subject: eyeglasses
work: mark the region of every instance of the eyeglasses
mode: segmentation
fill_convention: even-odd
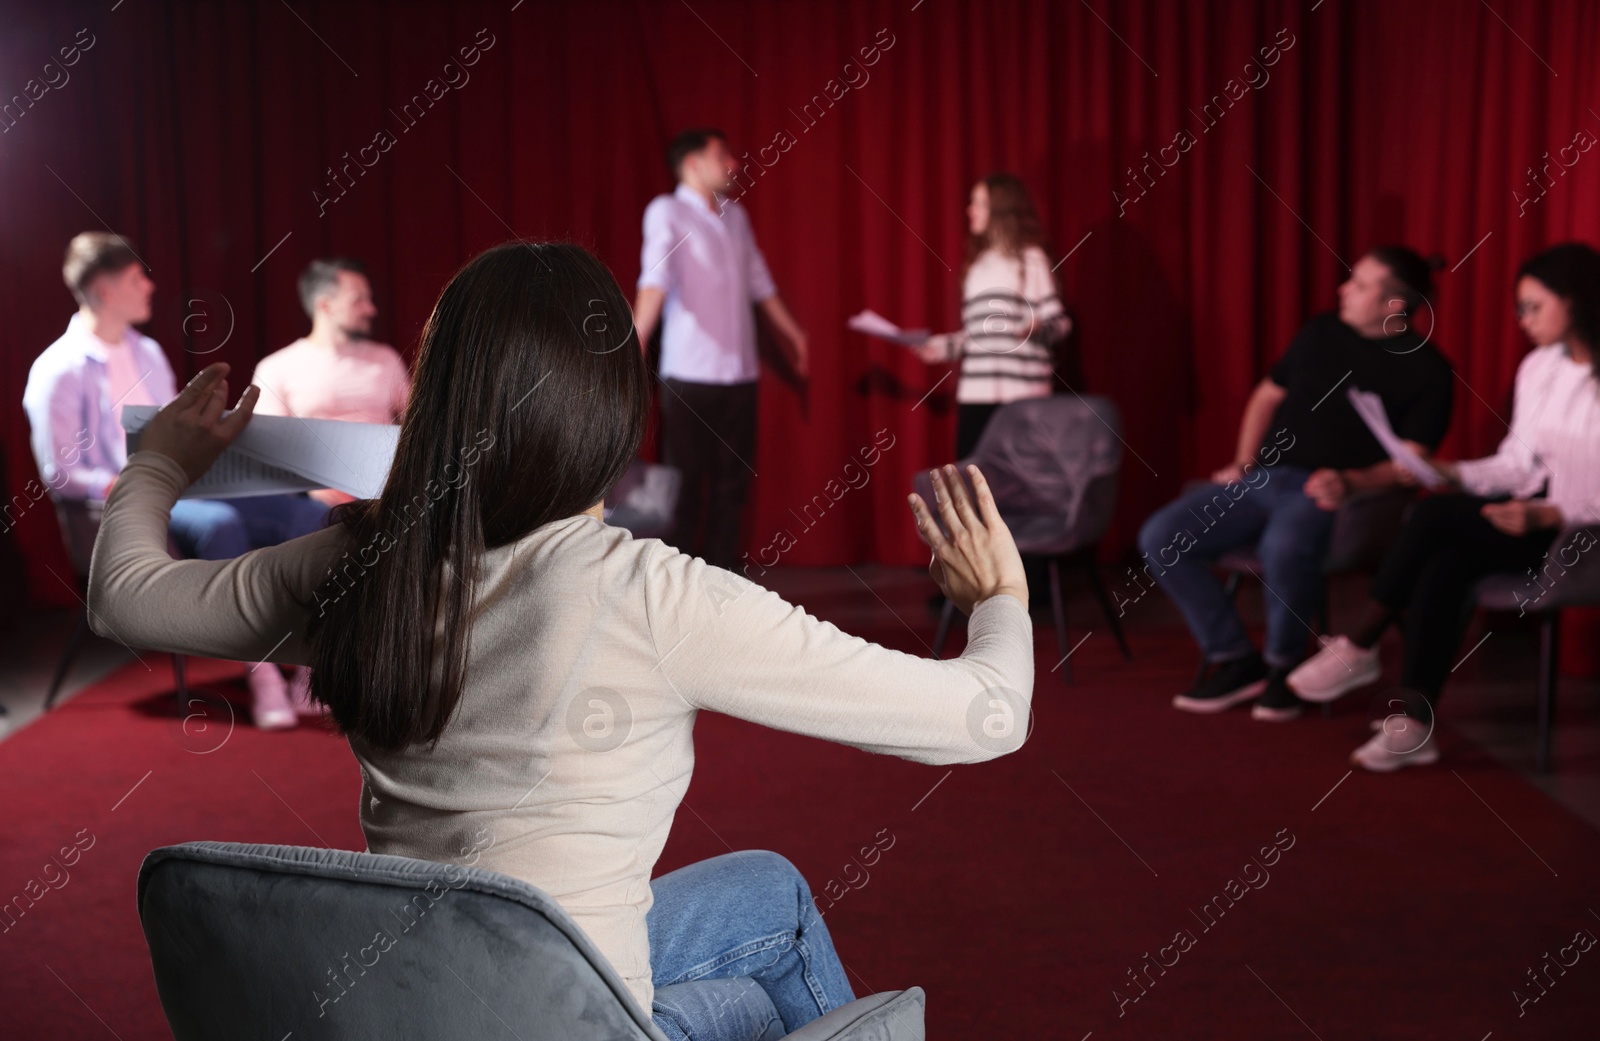
[[[1518,302],[1515,307],[1515,312],[1518,318],[1528,317],[1537,313],[1542,305],[1535,302]]]

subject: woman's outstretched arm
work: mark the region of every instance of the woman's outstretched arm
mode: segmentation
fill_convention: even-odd
[[[197,475],[204,472],[247,421],[253,396],[248,393],[232,417],[221,419],[226,366],[205,369],[146,429],[141,449],[130,458],[107,501],[92,560],[88,604],[91,625],[97,633],[131,646],[247,661],[307,662],[306,628],[314,609],[313,592],[345,549],[342,529],[329,529],[228,561],[172,560],[167,551],[167,529],[172,504]]]
[[[970,612],[968,644],[961,657],[944,661],[893,650],[845,633],[745,579],[663,546],[649,566],[646,603],[664,682],[688,704],[782,729],[925,763],[978,762],[1017,750],[1026,737],[1034,676],[1032,633],[1020,560],[978,474],[979,508],[956,498],[953,473],[939,481],[940,518],[954,517],[959,530],[947,522],[948,538],[933,526],[925,504],[916,507],[923,536],[934,545],[936,578],[959,607]]]

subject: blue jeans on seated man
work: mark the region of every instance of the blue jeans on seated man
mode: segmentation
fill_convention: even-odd
[[[653,880],[654,903],[647,917],[655,995],[653,1021],[673,1041],[772,1041],[855,998],[805,879],[785,858],[767,851],[741,851],[698,862]]]
[[[1235,605],[1211,567],[1225,552],[1255,545],[1262,564],[1267,635],[1263,656],[1270,667],[1290,668],[1306,656],[1309,620],[1322,601],[1323,567],[1334,522],[1335,511],[1321,509],[1301,490],[1311,471],[1300,467],[1278,466],[1252,472],[1245,483],[1233,485],[1206,484],[1184,494],[1152,515],[1142,527],[1138,541],[1148,572],[1177,605],[1207,660],[1214,663],[1240,658],[1254,650]]]
[[[329,506],[307,496],[295,494],[283,494],[219,500],[184,499],[174,504],[168,530],[183,556],[189,559],[222,560],[235,558],[251,550],[275,545],[321,529],[325,525]]]

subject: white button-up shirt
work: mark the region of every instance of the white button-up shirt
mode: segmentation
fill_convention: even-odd
[[[655,197],[644,213],[639,289],[654,288],[665,292],[662,326],[661,377],[710,384],[733,384],[756,381],[759,371],[752,304],[776,294],[776,289],[743,208],[735,201],[718,198],[716,211],[693,189],[681,183],[673,194]]]
[[[120,402],[113,400],[107,361],[109,347],[96,337],[80,314],[74,314],[64,334],[37,358],[30,370],[23,401],[31,428],[31,445],[42,480],[56,496],[66,499],[104,499],[107,486],[126,464],[125,438],[118,416]],[[165,403],[176,395],[175,381],[171,366],[158,343],[130,328],[124,335],[124,343],[141,375],[137,387],[150,402]]]
[[[1487,496],[1507,494],[1522,498],[1534,496],[1549,482],[1545,500],[1561,509],[1565,526],[1600,524],[1600,381],[1596,380],[1592,364],[1576,362],[1561,343],[1532,349],[1521,361],[1515,378],[1513,408],[1509,431],[1494,456],[1457,463],[1462,487],[1470,493]]]

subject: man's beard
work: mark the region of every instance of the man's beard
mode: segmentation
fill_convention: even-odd
[[[340,330],[349,341],[364,341],[372,339],[370,325],[365,328],[345,327]]]

